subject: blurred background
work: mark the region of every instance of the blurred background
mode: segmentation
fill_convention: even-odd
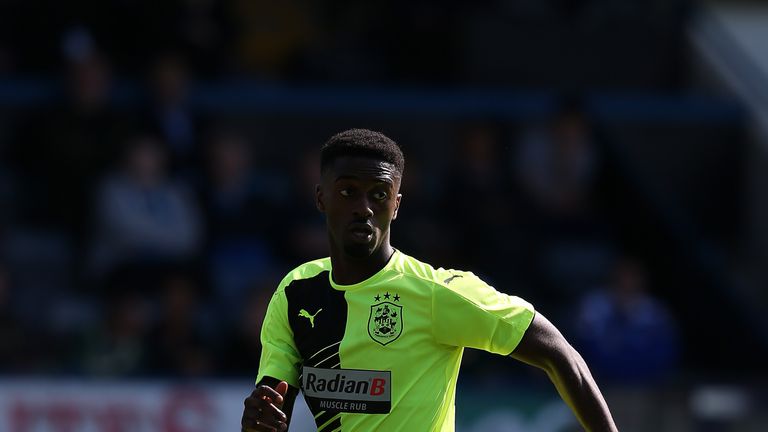
[[[243,399],[253,386],[259,364],[259,332],[266,303],[282,276],[296,265],[327,254],[324,221],[312,206],[320,145],[334,133],[356,126],[382,131],[403,146],[407,161],[400,216],[393,226],[393,245],[434,265],[471,270],[502,291],[525,297],[550,318],[583,354],[606,395],[622,431],[768,431],[768,6],[762,2],[671,0],[510,0],[440,1],[178,0],[157,2],[129,0],[55,2],[6,0],[0,2],[0,431],[238,431]],[[467,351],[456,402],[458,431],[574,431],[575,421],[543,374],[506,358]],[[312,429],[301,407],[292,430]]]

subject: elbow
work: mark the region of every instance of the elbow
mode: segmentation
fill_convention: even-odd
[[[563,377],[582,372],[585,368],[584,362],[576,349],[571,346],[563,335],[545,318],[540,314],[536,314],[528,330],[512,355],[515,358],[545,371],[550,377],[557,376]]]
[[[584,362],[578,351],[574,348],[566,341],[563,338],[552,351],[542,366],[542,367],[550,377],[577,376],[583,375]]]

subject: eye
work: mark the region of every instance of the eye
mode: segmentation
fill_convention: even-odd
[[[388,194],[387,193],[383,191],[378,191],[380,192],[375,192],[373,195],[374,199],[379,200],[385,200],[388,196]]]
[[[352,194],[351,190],[347,188],[343,189],[342,188],[339,192],[342,196],[347,197],[351,196]]]

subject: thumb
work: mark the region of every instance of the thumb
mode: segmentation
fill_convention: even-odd
[[[282,404],[284,400],[285,395],[286,395],[288,390],[288,386],[287,382],[284,381],[280,381],[275,388],[275,391],[279,393],[282,396],[279,401],[275,401],[277,405],[282,406]]]

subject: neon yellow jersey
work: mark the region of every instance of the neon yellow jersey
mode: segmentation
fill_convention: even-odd
[[[339,285],[332,280],[330,258],[305,263],[294,270],[283,279],[270,302],[261,334],[263,348],[257,382],[266,376],[282,380],[302,390],[320,431],[454,431],[455,391],[463,350],[466,346],[508,356],[515,348],[534,317],[534,307],[520,298],[500,293],[470,272],[434,268],[397,250],[385,267],[365,281],[352,285]]]

